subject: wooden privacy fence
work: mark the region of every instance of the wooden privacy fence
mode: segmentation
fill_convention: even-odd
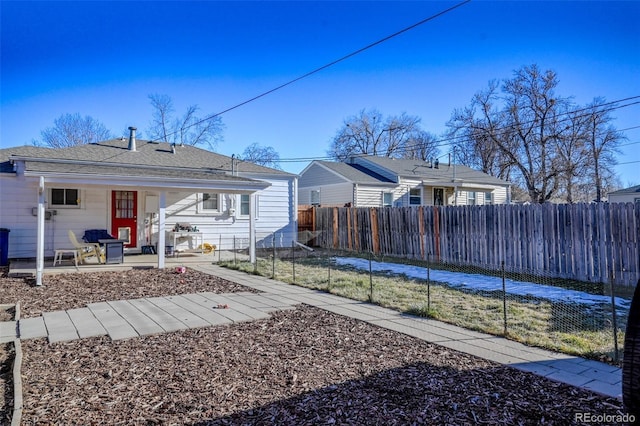
[[[504,260],[506,269],[549,275],[562,278],[634,286],[640,276],[640,203],[595,203],[591,204],[494,205],[480,206],[432,206],[389,208],[357,208],[347,207],[315,208],[314,229],[318,235],[313,243],[320,247],[360,251],[371,251],[378,254],[424,259],[428,258],[450,263],[462,263],[488,268],[499,268]]]

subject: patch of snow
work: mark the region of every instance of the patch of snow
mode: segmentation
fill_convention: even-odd
[[[574,303],[588,305],[611,304],[611,296],[596,295],[585,292],[541,284],[505,279],[506,292],[513,295],[530,296],[555,302]],[[446,284],[453,287],[484,291],[502,291],[502,278],[484,275],[431,269],[429,273],[430,280]],[[371,261],[371,271],[380,272],[387,272],[393,275],[405,275],[411,278],[426,279],[427,269],[419,266]],[[366,271],[369,271],[369,260],[357,258],[334,258],[336,264],[349,266]],[[630,306],[631,300],[623,298],[615,297],[615,303],[617,307],[628,310]]]

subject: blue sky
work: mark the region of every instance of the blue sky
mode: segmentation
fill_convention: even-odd
[[[84,2],[1,1],[1,64],[0,147],[28,144],[63,113],[77,113],[98,119],[119,136],[131,124],[144,134],[152,117],[148,94],[169,94],[180,113],[189,105],[198,104],[203,115],[217,113],[289,81],[456,4],[452,2],[420,1],[224,2],[209,1],[159,2],[90,1]],[[487,87],[488,80],[510,78],[516,69],[531,64],[558,72],[560,83],[556,93],[584,105],[598,95],[611,101],[640,95],[640,1],[587,1],[490,1],[474,0],[444,15],[274,93],[222,115],[225,132],[217,151],[225,155],[240,154],[252,143],[273,147],[283,159],[325,157],[329,144],[345,118],[374,107],[384,115],[410,114],[420,117],[424,129],[440,136],[454,109],[466,106],[475,92]],[[623,184],[640,184],[640,128],[627,130],[617,169]],[[614,110],[616,128],[623,129],[640,126],[640,104]],[[283,169],[297,174],[309,162],[282,162]]]

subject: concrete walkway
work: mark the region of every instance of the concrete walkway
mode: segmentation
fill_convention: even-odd
[[[621,369],[602,363],[531,347],[502,338],[472,331],[430,319],[414,317],[389,309],[293,285],[208,264],[189,267],[262,291],[261,294],[243,292],[226,294],[203,293],[95,303],[83,308],[45,313],[40,317],[22,319],[17,322],[0,323],[0,341],[16,338],[24,339],[46,337],[53,343],[81,338],[106,335],[115,340],[165,332],[266,318],[275,310],[290,309],[297,304],[303,303],[346,316],[456,350],[572,385],[585,388],[610,397],[621,398]]]

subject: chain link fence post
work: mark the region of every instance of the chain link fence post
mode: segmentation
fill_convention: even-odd
[[[330,292],[331,286],[331,252],[329,248],[328,253],[327,261],[328,269],[328,280],[327,291]]]
[[[276,257],[276,250],[275,233],[273,233],[272,236],[272,279],[275,279],[276,277],[275,267]]]
[[[614,284],[615,274],[613,267],[609,274],[609,278],[611,297],[612,320],[613,328],[614,352],[614,359],[615,363],[619,363],[619,349],[618,345],[617,324],[617,314],[615,300]]]
[[[219,237],[218,254],[218,262],[222,261],[221,260],[221,256],[222,240],[222,236],[220,233]]]
[[[427,258],[427,263],[426,267],[427,271],[427,313],[431,313],[430,304],[430,263],[431,255],[429,252]]]
[[[233,239],[233,245],[234,261],[234,265],[235,267],[237,263],[236,254],[236,237],[234,234]]]
[[[257,242],[258,238],[257,234],[255,234],[255,238],[253,242],[253,246],[255,251],[253,270],[254,275],[258,275],[258,255],[259,251],[257,247]],[[251,245],[251,236],[250,234],[248,239],[249,243],[249,248]],[[249,250],[250,252],[250,247]]]
[[[295,265],[295,243],[296,242],[292,241],[292,268],[293,284],[296,284]]]
[[[506,283],[505,264],[504,259],[501,263],[501,275],[502,279],[503,299],[503,330],[505,336],[509,335],[508,334],[507,323],[507,310],[506,297],[507,299],[506,290]]]
[[[372,258],[373,254],[370,250],[369,255],[369,269],[370,287],[369,302],[373,303],[373,288],[372,269]]]

